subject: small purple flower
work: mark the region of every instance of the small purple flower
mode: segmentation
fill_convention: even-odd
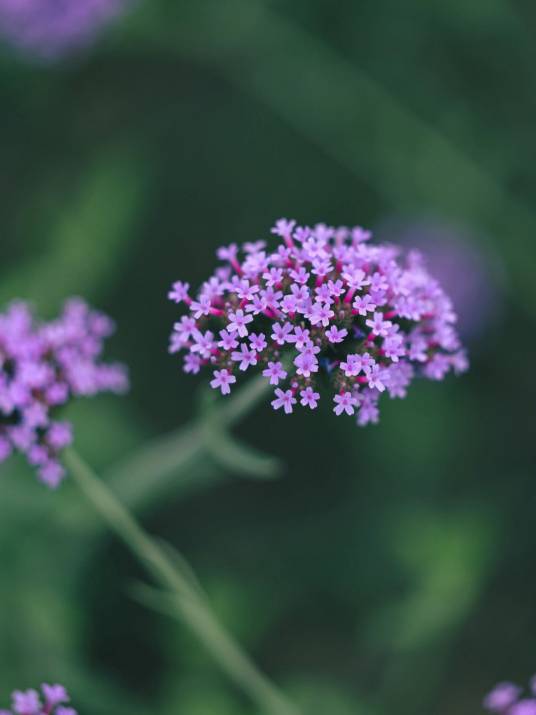
[[[300,391],[301,398],[300,403],[303,407],[307,406],[311,409],[315,409],[317,407],[317,403],[320,397],[319,393],[314,391],[310,386]]]
[[[28,690],[26,691],[14,691],[12,698],[13,702],[12,705],[14,712],[18,715],[39,715],[42,709],[39,695],[36,690]]]
[[[175,303],[179,304],[183,302],[189,302],[189,297],[188,292],[190,287],[189,284],[181,281],[178,281],[173,283],[172,287],[168,294],[168,299]]]
[[[243,342],[240,346],[240,351],[235,351],[231,353],[232,360],[236,362],[240,362],[239,368],[242,372],[246,370],[251,366],[256,366],[258,358],[256,351],[251,349]]]
[[[278,361],[276,362],[268,361],[268,367],[263,371],[262,376],[270,378],[270,385],[278,385],[280,380],[286,379],[287,373],[283,368],[282,363]]]
[[[43,683],[41,687],[47,707],[54,707],[59,704],[65,703],[69,701],[69,696],[64,686],[56,684],[57,685],[50,685]]]
[[[181,320],[174,324],[174,331],[180,336],[182,340],[186,341],[194,336],[197,330],[196,322],[194,318],[189,316],[182,316]]]
[[[367,378],[368,384],[371,389],[375,389],[382,393],[386,388],[384,370],[378,364],[374,364],[367,373]]]
[[[231,390],[230,385],[236,383],[236,377],[230,373],[226,368],[221,370],[215,370],[213,374],[214,374],[214,379],[210,382],[210,386],[214,389],[220,388],[222,395],[226,395],[230,393]]]
[[[483,703],[485,708],[491,711],[500,713],[503,712],[517,701],[521,693],[521,688],[509,682],[504,682],[495,686],[495,687],[485,698]]]
[[[235,312],[230,311],[228,315],[229,319],[227,330],[238,333],[239,337],[246,337],[248,334],[248,329],[246,326],[253,321],[253,316],[244,314],[243,310],[240,309]]]
[[[373,318],[365,321],[366,325],[371,328],[371,330],[375,335],[386,338],[389,333],[389,330],[392,325],[391,321],[384,320],[383,314],[379,312],[375,312]]]
[[[294,396],[292,390],[288,390],[284,391],[278,388],[275,391],[276,399],[271,402],[272,407],[276,410],[282,407],[286,414],[290,414],[293,410],[293,406],[297,401]]]
[[[202,362],[201,358],[197,355],[193,353],[188,353],[184,358],[184,370],[186,373],[195,374],[199,373],[201,368]]]
[[[350,415],[354,414],[355,410],[355,406],[358,404],[358,400],[353,396],[351,392],[346,392],[334,396],[335,408],[334,406],[333,410],[337,416],[341,415],[343,411]]]
[[[52,487],[57,486],[65,474],[59,460],[60,452],[73,441],[72,428],[69,423],[57,420],[57,409],[76,396],[91,396],[103,391],[122,393],[128,388],[127,371],[120,365],[107,365],[100,362],[105,340],[113,331],[114,325],[107,316],[91,310],[81,299],[72,299],[65,304],[61,317],[42,325],[36,322],[28,306],[23,303],[15,303],[4,313],[0,313],[0,463],[16,450],[25,454],[29,463],[36,467],[40,480]]]
[[[344,328],[339,329],[333,324],[326,332],[326,336],[330,343],[335,344],[341,343],[348,334],[348,331]]]
[[[357,311],[359,315],[364,316],[369,312],[374,312],[377,306],[376,305],[369,294],[365,294],[364,296],[360,296],[356,297],[353,303],[353,308]]]
[[[218,346],[224,350],[229,351],[234,349],[238,347],[239,342],[236,338],[236,333],[228,331],[224,329],[219,332],[221,340],[218,342]]]
[[[300,352],[294,361],[294,364],[297,368],[297,374],[307,378],[313,373],[318,372],[319,364],[311,348],[305,348],[303,352]]]
[[[344,371],[345,375],[348,377],[353,377],[358,376],[362,369],[363,368],[361,355],[355,354],[350,354],[347,356],[347,360],[340,363],[340,369]]]
[[[208,359],[211,355],[216,346],[216,343],[214,339],[214,334],[208,330],[205,333],[197,332],[194,338],[193,344],[191,349],[193,353],[198,353],[202,359]]]
[[[289,337],[293,330],[293,326],[289,323],[282,323],[284,324],[275,323],[273,326],[273,331],[271,335],[272,339],[279,345],[283,345],[287,342],[289,342]]]
[[[290,241],[293,230],[296,224],[296,221],[282,218],[277,221],[271,232],[279,236],[287,241]]]
[[[0,715],[77,715],[76,711],[69,707],[63,707],[65,703],[69,702],[70,698],[65,688],[60,685],[50,685],[44,684],[41,686],[42,690],[43,701],[40,694],[36,690],[16,691],[12,693],[12,699],[11,710],[0,710]]]
[[[299,350],[301,350],[308,346],[311,342],[310,337],[310,330],[297,326],[294,331],[294,334],[287,339],[289,343],[290,342],[294,343],[296,348]]]
[[[326,305],[316,301],[313,305],[309,313],[309,320],[313,326],[320,324],[325,327],[329,326],[330,319],[334,317],[334,312]]]
[[[260,333],[258,334],[251,334],[249,337],[250,344],[252,349],[258,353],[262,353],[267,346],[267,342],[264,333]]]

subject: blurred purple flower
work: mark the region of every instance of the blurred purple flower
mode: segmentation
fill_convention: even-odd
[[[458,317],[458,328],[464,339],[475,338],[484,333],[490,326],[492,319],[496,321],[501,302],[501,280],[499,264],[493,260],[492,254],[485,249],[470,230],[438,220],[426,219],[411,221],[400,221],[393,219],[380,226],[378,230],[383,239],[418,251],[423,256],[423,260],[430,273],[437,279],[451,298]]]
[[[74,396],[92,396],[102,391],[123,392],[129,387],[125,367],[115,364],[104,364],[99,361],[105,340],[114,330],[114,324],[107,316],[92,310],[80,298],[67,301],[60,317],[48,323],[36,323],[27,304],[14,302],[5,313],[0,313],[0,462],[5,461],[14,450],[25,454],[29,463],[37,468],[40,479],[51,487],[57,486],[65,473],[59,459],[59,452],[73,441],[71,424],[57,420],[57,410]]]
[[[12,695],[12,699],[11,710],[0,710],[0,715],[77,715],[76,711],[69,707],[64,707],[65,703],[68,703],[70,699],[66,689],[60,685],[53,685],[43,684],[41,687],[42,691],[42,695],[35,690],[31,689],[24,691],[15,691]]]
[[[500,715],[536,715],[536,699],[532,698],[520,699],[522,693],[522,689],[516,685],[509,682],[504,682],[498,684],[485,698],[483,702],[484,708],[492,713],[496,713]],[[534,691],[535,678],[533,677],[531,681],[531,689]]]
[[[130,0],[0,0],[0,34],[5,40],[25,53],[45,61],[50,61],[85,47],[92,43],[103,29],[120,14]]]

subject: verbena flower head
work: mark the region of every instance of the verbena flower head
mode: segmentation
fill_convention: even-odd
[[[196,374],[204,367],[212,372],[211,387],[229,395],[240,373],[259,371],[275,389],[272,407],[289,414],[298,406],[315,410],[320,398],[321,377],[331,387],[334,413],[356,415],[360,425],[378,421],[378,399],[384,392],[393,397],[404,397],[411,380],[418,374],[433,380],[441,380],[451,371],[462,373],[469,366],[455,328],[456,316],[450,300],[416,254],[403,255],[400,248],[370,242],[371,233],[361,228],[331,227],[320,223],[313,228],[297,226],[295,221],[279,220],[271,231],[279,240],[224,246],[217,251],[222,264],[194,295],[186,282],[174,283],[168,296],[173,302],[185,305],[189,312],[174,325],[169,352],[184,352],[184,371]]]
[[[24,691],[15,691],[12,695],[12,702],[10,710],[0,710],[0,715],[77,715],[77,712],[72,708],[67,706],[70,700],[69,696],[65,688],[60,685],[53,685],[43,684],[41,687],[41,692],[31,689]]]
[[[28,305],[24,303],[14,303],[0,317],[0,464],[14,451],[24,452],[30,464],[36,467],[41,481],[52,487],[56,487],[65,473],[59,459],[60,451],[72,442],[72,429],[70,423],[58,419],[60,408],[73,397],[94,395],[101,391],[124,392],[128,386],[127,372],[122,365],[100,363],[104,340],[114,331],[113,322],[100,312],[93,311],[80,299],[74,298],[67,302],[60,317],[50,322],[37,324]]]
[[[499,683],[485,698],[483,704],[485,709],[491,713],[502,715],[536,715],[536,676],[534,676],[530,684],[531,696],[527,697],[522,697],[523,693],[521,688],[514,684],[507,682]]]
[[[127,0],[0,0],[0,35],[11,44],[27,54],[45,60],[52,60],[90,44],[104,27],[119,14],[127,4]]]

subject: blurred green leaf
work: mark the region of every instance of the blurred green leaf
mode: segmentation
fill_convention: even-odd
[[[139,170],[139,160],[134,154],[107,150],[88,169],[79,186],[72,189],[72,194],[59,197],[55,222],[44,228],[43,249],[4,278],[0,286],[0,306],[17,297],[30,300],[36,304],[40,313],[55,310],[64,299],[72,294],[92,298],[115,279],[118,266],[132,242],[132,232],[145,207],[148,196],[145,173]]]

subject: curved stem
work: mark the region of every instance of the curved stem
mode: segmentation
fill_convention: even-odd
[[[65,460],[72,476],[80,488],[104,520],[145,567],[164,592],[163,596],[173,607],[168,611],[187,625],[204,645],[225,672],[257,705],[267,715],[300,715],[300,713],[255,665],[217,619],[189,571],[188,567],[173,559],[166,549],[144,531],[133,516],[74,450],[70,448],[66,451]]]
[[[206,431],[201,418],[171,433],[155,438],[140,449],[134,452],[110,470],[110,483],[126,504],[132,509],[158,499],[171,486],[176,487],[176,472],[183,470],[183,478],[184,486],[189,486],[190,480],[186,470],[192,462],[198,461],[205,452]],[[219,412],[219,420],[228,427],[238,423],[263,399],[270,389],[268,381],[258,375],[249,381],[230,398],[224,401],[216,408]],[[216,479],[213,471],[207,470],[207,482]],[[197,474],[196,483],[202,483]]]

